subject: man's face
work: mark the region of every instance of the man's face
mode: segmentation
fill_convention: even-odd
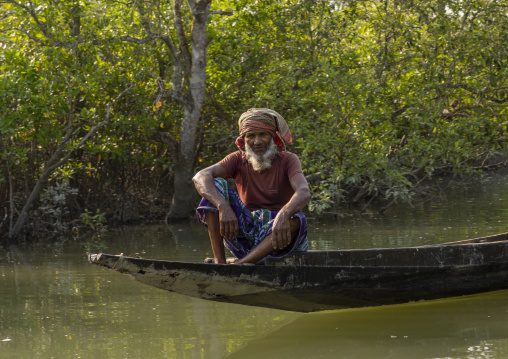
[[[250,147],[255,154],[260,155],[265,154],[269,147],[272,137],[269,131],[251,131],[247,132],[244,139],[246,144]]]

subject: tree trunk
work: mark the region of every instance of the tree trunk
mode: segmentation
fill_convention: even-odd
[[[193,184],[192,179],[194,172],[193,164],[196,153],[196,132],[200,117],[205,94],[206,84],[207,49],[209,41],[206,34],[208,16],[209,16],[211,0],[202,0],[196,3],[195,1],[189,0],[188,3],[194,18],[192,34],[191,33],[192,54],[190,74],[190,83],[187,101],[185,101],[185,107],[183,119],[180,132],[180,139],[178,143],[178,149],[175,160],[174,173],[174,192],[172,204],[167,219],[176,219],[187,218],[191,215],[195,205],[196,191]]]
[[[186,160],[182,159],[177,163],[175,163],[174,170],[174,186],[173,184],[174,194],[169,213],[168,212],[167,220],[189,219],[189,217],[195,209],[195,201],[197,197],[195,189],[192,181],[193,171],[192,163],[189,164]]]

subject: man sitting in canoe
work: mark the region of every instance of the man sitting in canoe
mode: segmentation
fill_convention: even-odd
[[[257,263],[267,257],[282,257],[294,251],[304,251],[308,249],[306,219],[301,211],[310,199],[310,191],[302,170],[300,161],[296,155],[286,150],[286,144],[291,144],[292,140],[290,131],[284,118],[274,110],[261,108],[253,108],[242,114],[239,120],[240,135],[236,140],[239,151],[232,153],[217,163],[198,172],[193,179],[198,193],[203,197],[197,209],[197,217],[208,229],[215,263],[226,263],[224,244],[237,258],[234,264]],[[232,178],[235,182],[238,194],[228,185],[227,178]]]

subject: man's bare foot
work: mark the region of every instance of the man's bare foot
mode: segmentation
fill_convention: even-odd
[[[209,264],[217,264],[214,258],[207,257],[206,259],[205,257],[204,263]],[[237,258],[233,257],[229,257],[227,258],[226,259],[226,263],[224,264],[234,264],[234,262],[238,260]]]
[[[238,260],[235,261],[230,263],[230,264],[239,265],[243,265],[252,266],[256,264],[252,263],[243,263]]]

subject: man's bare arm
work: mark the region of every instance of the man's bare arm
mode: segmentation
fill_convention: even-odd
[[[218,208],[226,203],[225,199],[219,194],[215,186],[214,182],[214,178],[220,177],[225,178],[227,175],[225,168],[221,165],[217,163],[198,172],[192,179],[195,185],[196,189],[201,196],[209,200],[212,204]]]
[[[290,178],[290,182],[292,187],[295,192],[288,203],[280,210],[275,219],[272,229],[273,236],[272,239],[272,243],[275,249],[280,249],[284,248],[291,243],[292,240],[290,226],[290,219],[293,214],[303,209],[310,199],[311,196],[309,187],[303,173],[299,173]]]
[[[290,178],[290,183],[292,187],[295,192],[289,202],[282,208],[280,212],[287,212],[289,217],[295,213],[303,209],[311,198],[310,190],[307,182],[302,172],[297,174]]]
[[[225,178],[227,175],[225,168],[221,165],[217,163],[200,171],[193,177],[193,181],[199,194],[211,202],[219,211],[220,233],[226,238],[231,239],[238,236],[238,220],[234,212],[227,201],[220,195],[215,186],[214,182],[214,178],[220,177]]]

